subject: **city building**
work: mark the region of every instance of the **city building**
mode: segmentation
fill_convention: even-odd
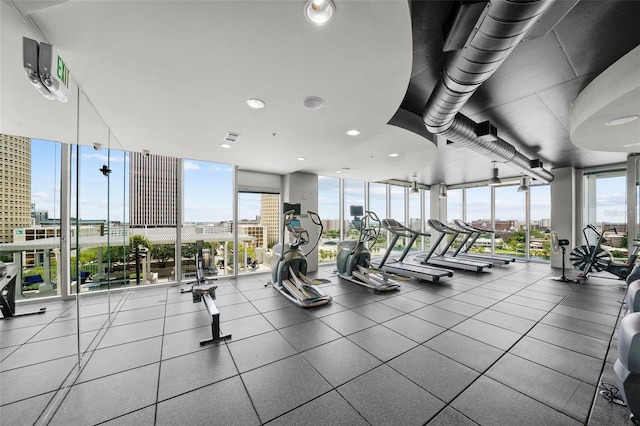
[[[129,223],[131,227],[176,227],[177,165],[176,158],[146,153],[132,152],[129,156]]]
[[[261,208],[260,223],[266,230],[266,244],[262,247],[270,247],[278,243],[280,231],[280,198],[279,194],[261,194]]]
[[[28,227],[31,223],[31,139],[27,137],[22,137],[0,134],[0,243],[9,243],[13,241],[14,229]]]

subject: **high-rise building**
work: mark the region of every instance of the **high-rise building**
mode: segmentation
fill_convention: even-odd
[[[129,169],[129,221],[131,227],[176,227],[176,212],[177,204],[176,199],[177,177],[176,167],[178,159],[171,157],[133,152],[130,154]]]
[[[13,136],[1,134],[0,139],[0,243],[12,243],[15,229],[31,226],[31,138]]]
[[[260,224],[267,229],[267,244],[271,246],[277,243],[279,239],[280,208],[280,198],[279,194],[261,194],[261,207]]]

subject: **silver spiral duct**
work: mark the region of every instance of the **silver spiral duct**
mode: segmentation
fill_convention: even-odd
[[[553,175],[546,170],[531,168],[529,159],[516,151],[515,147],[501,139],[490,142],[484,141],[476,136],[474,122],[461,114],[460,110],[481,84],[489,78],[522,40],[530,29],[553,2],[553,0],[491,0],[479,20],[464,48],[451,53],[446,57],[445,66],[440,79],[426,105],[422,115],[427,128],[432,134],[440,134],[450,140],[482,153],[493,160],[506,163],[510,162],[522,169],[528,175],[547,183],[553,181]]]

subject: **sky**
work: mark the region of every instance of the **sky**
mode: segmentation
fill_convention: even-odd
[[[80,219],[106,219],[108,206],[109,221],[126,221],[128,214],[128,153],[112,150],[110,158],[108,149],[96,151],[92,147],[80,146]],[[232,165],[189,160],[184,160],[184,214],[185,222],[213,223],[232,219],[232,183],[233,169]],[[60,214],[59,207],[60,144],[32,139],[32,200],[36,205],[36,210],[49,210],[49,217],[59,218]],[[626,218],[626,201],[625,176],[597,178],[596,192],[597,204],[596,212],[597,222],[624,222]],[[516,186],[496,188],[496,215],[498,219],[513,219],[524,221],[524,194],[516,192]],[[323,219],[339,219],[338,202],[339,179],[331,177],[318,176],[318,212]],[[467,221],[490,217],[490,189],[485,187],[467,189]],[[531,215],[532,221],[550,217],[549,186],[531,188]],[[349,217],[349,206],[353,204],[364,205],[364,182],[345,179],[345,217]],[[239,194],[239,219],[253,219],[260,214],[260,194]],[[383,219],[385,215],[385,184],[370,184],[370,209]],[[451,219],[461,218],[461,190],[448,190],[447,209]],[[392,187],[391,200],[391,215],[398,220],[404,217],[403,192],[400,188]],[[410,214],[413,218],[419,214],[419,204],[414,196],[409,196]],[[108,179],[99,170],[105,164],[112,170]],[[76,153],[74,148],[72,162],[73,176],[75,176],[75,161]],[[75,216],[76,199],[72,196],[72,211]]]

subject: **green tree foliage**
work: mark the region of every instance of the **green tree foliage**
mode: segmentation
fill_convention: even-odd
[[[171,244],[156,244],[151,248],[150,253],[153,259],[159,260],[159,266],[162,268],[166,267],[166,264],[169,260],[174,258],[175,252],[175,245]]]

